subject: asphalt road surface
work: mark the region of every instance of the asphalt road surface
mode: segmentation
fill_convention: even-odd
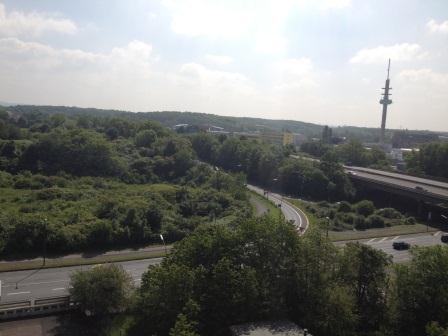
[[[391,185],[395,185],[415,192],[424,193],[428,192],[439,196],[443,198],[448,198],[448,183],[401,174],[360,167],[345,166],[347,172],[354,178],[361,178],[368,179]]]
[[[0,273],[1,291],[0,303],[5,303],[29,300],[31,299],[64,296],[68,295],[69,278],[71,273],[80,269],[86,270],[96,266],[94,265],[87,266],[65,267],[44,269],[37,271],[36,270],[7,272]],[[149,259],[123,262],[115,263],[120,265],[132,275],[136,285],[140,284],[142,274],[146,271],[149,265],[157,264],[161,262],[162,258]],[[16,287],[16,282],[19,282],[17,288]]]
[[[392,245],[394,241],[398,242],[401,241],[408,242],[412,246],[424,246],[445,245],[441,241],[441,236],[442,232],[440,231],[435,233],[428,233],[417,235],[400,236],[388,237],[383,237],[367,239],[358,241],[360,242],[373,247],[377,249],[381,250],[388,254],[392,256],[393,262],[398,263],[409,261],[411,256],[409,250],[395,250]],[[336,242],[335,245],[343,245],[348,242]]]
[[[285,219],[291,221],[297,228],[301,233],[305,232],[308,227],[308,220],[305,214],[285,201],[284,201],[282,196],[276,193],[268,192],[267,196],[273,203],[277,205],[281,204],[281,210],[285,217]],[[248,185],[247,188],[265,197],[263,189],[252,185]]]

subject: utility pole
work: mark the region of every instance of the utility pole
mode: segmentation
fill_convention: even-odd
[[[385,87],[383,88],[384,92],[382,95],[383,97],[380,101],[380,103],[383,107],[382,111],[382,115],[380,139],[380,144],[384,146],[385,132],[387,113],[387,109],[388,105],[392,104],[392,100],[388,98],[391,94],[388,92],[392,89],[390,86],[390,81],[389,77],[390,71],[390,58],[388,62],[387,78],[385,83]]]
[[[162,234],[160,234],[160,237],[163,243],[165,252],[165,256],[167,256],[167,249],[166,244],[164,240],[164,238]]]
[[[44,218],[44,238],[43,255],[43,266],[47,265],[46,264],[46,253],[47,235],[47,231],[48,233],[47,226],[47,218]]]

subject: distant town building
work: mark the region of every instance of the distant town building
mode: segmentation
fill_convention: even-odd
[[[415,148],[422,144],[431,142],[435,142],[440,141],[441,137],[438,134],[429,132],[424,132],[410,131],[404,130],[406,131],[398,131],[394,132],[391,142],[394,148]]]
[[[322,142],[326,144],[330,144],[331,143],[332,135],[332,129],[330,127],[326,126],[324,126],[322,133]]]
[[[273,322],[264,322],[248,323],[240,325],[232,326],[230,328],[232,336],[313,336],[308,333],[306,329],[302,329],[295,324],[289,321],[275,321]]]

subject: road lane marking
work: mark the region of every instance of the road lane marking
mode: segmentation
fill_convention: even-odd
[[[51,290],[55,291],[64,290],[67,288],[62,287],[64,288],[55,288]]]
[[[388,237],[385,237],[383,238],[378,242],[380,243],[385,241]]]
[[[68,279],[66,279],[64,280],[45,281],[43,282],[25,283],[21,283],[21,286],[28,286],[37,285],[46,284],[62,282],[66,282],[71,281]],[[4,287],[11,287],[16,285],[14,284],[11,284],[7,285],[2,286]]]
[[[393,241],[399,238],[401,236],[397,236],[393,238],[392,241]]]
[[[373,238],[371,239],[366,243],[371,243],[375,241],[376,238]]]
[[[32,293],[29,291],[25,291],[27,292],[15,292],[6,294],[9,296],[10,295],[17,295],[24,294],[28,294]]]

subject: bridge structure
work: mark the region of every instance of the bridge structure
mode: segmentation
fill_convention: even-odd
[[[411,176],[409,175],[360,167],[348,166],[344,166],[346,172],[352,181],[360,183],[372,188],[394,194],[408,197],[419,202],[419,206],[422,204],[427,204],[445,209],[448,209],[448,183],[429,179]]]

